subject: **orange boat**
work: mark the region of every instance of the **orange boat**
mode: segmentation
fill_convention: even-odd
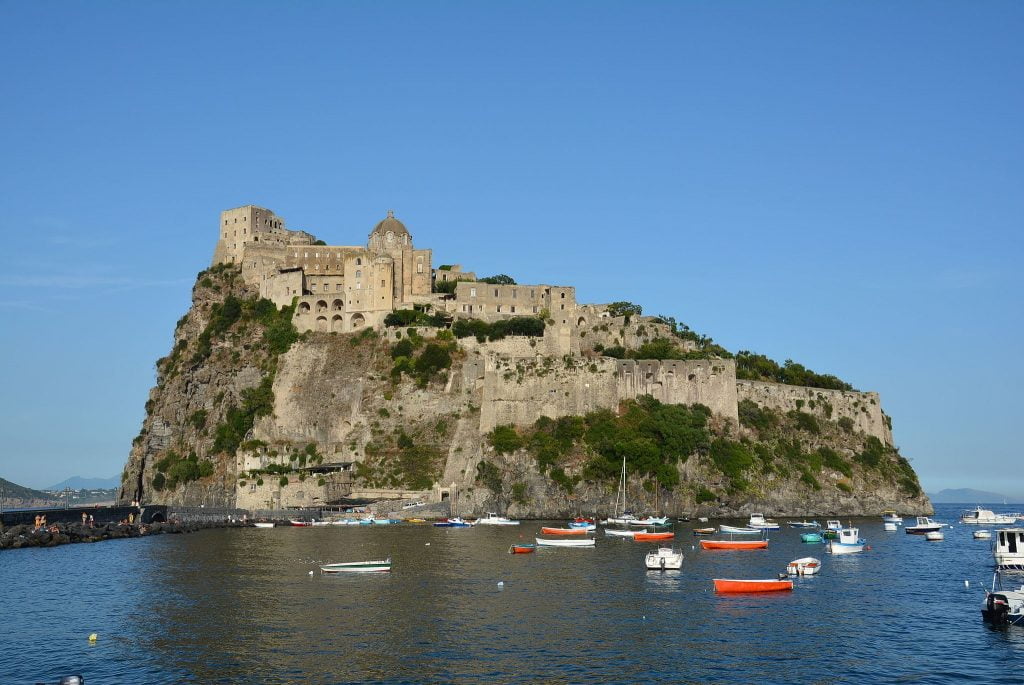
[[[793,581],[789,580],[777,580],[773,579],[755,580],[725,579],[713,579],[715,591],[719,593],[737,593],[760,592],[789,591],[793,591]]]
[[[542,527],[541,532],[548,535],[586,535],[589,531],[584,528],[554,528]]]
[[[768,540],[700,540],[701,549],[732,549],[736,550],[765,549],[768,547]]]
[[[526,554],[533,553],[536,548],[536,544],[514,544],[510,546],[509,551],[510,554]]]
[[[638,532],[633,535],[633,539],[636,541],[657,541],[670,540],[674,538],[674,532],[668,532],[644,533]]]

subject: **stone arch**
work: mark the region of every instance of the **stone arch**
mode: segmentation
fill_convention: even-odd
[[[362,261],[361,258],[357,257],[355,262],[357,266],[358,266],[362,265]]]
[[[577,327],[582,327],[586,325],[586,319],[583,317],[579,317],[577,323]]]
[[[310,313],[311,308],[309,302],[300,302],[298,309],[298,313],[301,315]]]
[[[340,299],[335,299],[332,303],[332,310],[337,311],[341,311],[343,308],[343,301]]]
[[[339,314],[335,314],[331,320],[330,330],[333,332],[341,332],[343,329],[343,317]]]
[[[328,319],[324,316],[319,316],[316,320],[316,331],[324,332],[328,330]]]
[[[352,316],[351,321],[351,325],[353,329],[362,327],[365,323],[365,318],[361,313],[357,313]]]
[[[317,313],[325,312],[328,308],[326,300],[319,300],[316,304],[316,309]]]

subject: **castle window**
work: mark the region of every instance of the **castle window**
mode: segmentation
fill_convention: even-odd
[[[343,284],[339,283],[337,284],[336,285],[336,291],[341,291],[342,289],[342,285]]]
[[[355,275],[356,278],[361,278],[362,273],[361,270],[356,270]]]
[[[561,299],[565,299],[565,294],[563,291],[560,295]]]
[[[516,311],[516,310],[515,306],[511,306],[511,313],[515,313]]]
[[[512,298],[515,299],[516,299],[517,295],[517,291],[514,287],[512,290]]]
[[[476,297],[476,288],[471,288],[470,291],[470,296],[472,297]]]
[[[225,226],[226,225],[228,224],[228,220],[226,218],[224,221]]]
[[[357,282],[356,284],[356,288],[357,290],[361,290],[361,286],[362,286],[361,282]]]
[[[537,306],[533,306],[532,308],[532,312],[535,313],[537,313],[538,309]]]
[[[356,262],[356,266],[361,265],[361,258],[358,258],[357,256]]]
[[[309,254],[307,253],[309,252],[305,252],[304,254],[304,258],[307,259],[308,259]]]
[[[561,310],[564,310],[565,309],[565,305],[563,304],[561,304],[560,307]]]
[[[535,298],[535,290],[531,289],[530,292],[530,298],[533,299]]]
[[[381,281],[381,287],[385,287],[385,281],[383,278]]]
[[[497,310],[496,310],[499,314],[501,311],[501,305],[497,305]]]
[[[424,264],[421,263],[417,264],[417,273],[423,273],[423,265]]]
[[[499,296],[499,291],[496,287],[494,290],[494,297],[498,298],[497,297]]]

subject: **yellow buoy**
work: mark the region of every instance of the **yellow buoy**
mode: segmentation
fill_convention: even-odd
[[[89,635],[88,640],[91,642],[96,642],[99,636],[95,633],[93,633]]]

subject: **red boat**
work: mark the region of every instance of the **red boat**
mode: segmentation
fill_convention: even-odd
[[[715,591],[719,593],[739,593],[762,592],[789,591],[793,591],[793,581],[789,580],[777,580],[773,579],[753,580],[727,579],[713,579]]]
[[[768,540],[699,540],[702,549],[731,549],[735,550],[766,549],[768,546]]]
[[[633,539],[636,541],[661,541],[674,539],[674,532],[667,532],[645,533],[638,532],[633,535]]]
[[[554,528],[542,527],[541,532],[548,535],[586,535],[589,531],[585,528]]]
[[[294,527],[310,527],[313,525],[311,521],[306,521],[290,520],[290,525]]]
[[[533,553],[536,548],[536,544],[512,544],[509,549],[509,554],[526,554]]]

